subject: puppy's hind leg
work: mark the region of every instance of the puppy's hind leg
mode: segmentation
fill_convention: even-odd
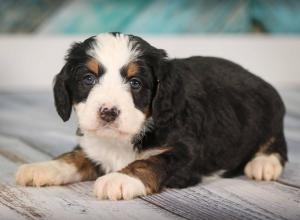
[[[275,137],[271,137],[266,143],[260,146],[259,151],[255,155],[246,165],[244,171],[246,175],[250,178],[257,180],[263,180],[268,181],[273,180],[277,180],[281,174],[285,163],[287,160],[286,143],[283,134],[282,134]]]
[[[72,151],[68,153],[62,155],[53,160],[49,161],[42,162],[29,164],[25,164],[20,166],[16,174],[16,180],[17,184],[24,186],[40,186],[61,185],[85,180],[89,180],[96,179],[99,171],[98,167],[93,164],[88,158],[86,158],[85,154],[79,146]]]

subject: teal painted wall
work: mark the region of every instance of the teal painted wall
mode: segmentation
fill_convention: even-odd
[[[67,0],[0,0],[0,32],[35,32],[52,33],[75,34],[90,34],[111,31],[117,31],[135,33],[167,34],[182,33],[246,33],[253,32],[280,33],[300,33],[300,0],[79,0],[75,1]]]

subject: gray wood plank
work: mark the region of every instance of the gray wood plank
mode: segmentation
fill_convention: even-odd
[[[0,184],[0,219],[53,219],[53,220],[70,218],[71,219],[126,219],[180,219],[180,218],[168,212],[146,202],[140,199],[129,201],[121,201],[117,202],[107,201],[100,201],[91,195],[91,190],[93,185],[92,182],[87,182],[61,187],[53,187],[37,188],[8,186]],[[7,208],[12,211],[7,212]]]
[[[78,219],[129,219],[162,219],[166,220],[173,219],[181,219],[181,218],[150,203],[138,198],[134,200],[117,202],[107,201],[100,201],[95,198],[92,193],[93,186],[93,182],[85,182],[63,186],[55,187],[49,187],[39,188],[15,186],[14,175],[18,166],[24,162],[32,162],[50,159],[50,156],[34,149],[18,140],[0,136],[0,164],[1,168],[0,175],[0,219],[53,219],[53,220],[70,218],[75,220]]]
[[[0,134],[10,137],[16,138],[48,154],[56,156],[73,148],[76,144],[76,139],[75,134],[76,128],[73,117],[68,123],[63,123],[57,114],[54,107],[52,95],[50,92],[26,92],[22,93],[10,92],[3,93],[0,94],[1,105],[0,106]]]
[[[130,209],[130,207],[141,211],[137,213],[129,213],[132,218],[142,215],[150,218],[148,203],[154,204],[153,210],[158,216],[157,212],[161,214],[163,211],[156,208],[159,207],[168,211],[189,219],[219,219],[223,218],[230,219],[298,219],[300,213],[296,211],[300,208],[299,200],[300,196],[300,190],[295,188],[276,183],[271,183],[255,182],[244,178],[226,179],[218,180],[186,189],[179,190],[169,189],[162,193],[127,202],[116,202],[98,201],[91,194],[93,182],[79,183],[61,187],[35,188],[16,187],[14,184],[13,176],[17,166],[25,161],[30,162],[41,160],[49,159],[50,157],[25,145],[20,141],[0,136],[2,144],[0,147],[5,154],[0,153],[3,158],[0,158],[0,165],[6,172],[0,176],[1,182],[0,198],[2,206],[0,209],[0,213],[5,213],[5,217],[18,219],[19,217],[28,218],[51,218],[71,216],[77,220],[84,216],[88,216],[93,219],[96,216],[105,219],[112,217],[118,218],[123,209]],[[298,182],[300,178],[298,170],[300,169],[299,164],[288,164],[283,177],[281,179],[285,184],[289,185],[289,181]],[[99,214],[99,210],[108,214],[107,215]],[[13,201],[8,199],[14,197]],[[21,212],[23,216],[19,216]],[[283,212],[283,209],[288,211]]]
[[[290,146],[289,154],[291,161],[286,167],[283,175],[278,182],[274,183],[257,182],[248,180],[244,177],[220,180],[181,190],[167,189],[163,193],[145,197],[132,201],[112,202],[96,200],[91,193],[93,182],[88,182],[59,187],[37,188],[16,187],[13,179],[17,166],[25,162],[42,161],[72,149],[76,142],[74,134],[76,127],[74,121],[64,125],[57,116],[53,106],[52,95],[48,92],[44,93],[0,93],[1,104],[0,111],[0,219],[53,219],[70,217],[76,219],[90,218],[109,219],[155,219],[169,219],[183,217],[189,219],[300,219],[299,191],[300,181],[299,163],[300,147],[300,122],[298,115],[299,104],[297,95],[293,93],[287,101],[288,112],[286,124],[286,132],[291,139],[287,140]]]
[[[276,183],[257,182],[248,180],[243,178],[227,179],[217,180],[208,184],[202,184],[195,187],[179,190],[168,190],[160,194],[146,197],[144,199],[177,214],[185,217],[189,219],[296,219],[300,219],[300,190],[295,188]]]
[[[280,183],[298,188],[300,189],[300,163],[290,162],[288,163],[287,163],[284,169],[284,171],[282,175],[278,181]]]
[[[278,182],[258,182],[250,180],[243,176],[238,178],[230,179],[221,179],[207,183],[203,183],[197,186],[186,189],[178,190],[171,189],[167,190],[161,194],[157,194],[152,196],[144,197],[144,199],[165,209],[191,219],[300,219],[300,163],[287,163],[283,174]]]

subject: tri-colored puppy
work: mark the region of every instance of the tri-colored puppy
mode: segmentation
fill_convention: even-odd
[[[96,180],[94,188],[95,195],[99,198],[112,200],[127,199],[158,192],[164,187],[187,187],[199,183],[203,177],[214,175],[228,177],[244,172],[250,178],[258,180],[277,180],[287,159],[287,149],[283,129],[284,105],[280,97],[273,87],[258,77],[252,74],[238,65],[224,59],[209,57],[192,57],[184,59],[170,59],[164,50],[158,49],[136,36],[117,33],[106,33],[89,38],[83,42],[74,44],[68,52],[65,65],[55,79],[54,92],[55,102],[58,113],[64,121],[68,121],[73,107],[77,116],[81,133],[78,146],[72,151],[50,161],[24,165],[20,167],[16,175],[17,183],[26,186],[39,186],[60,185],[88,180]]]

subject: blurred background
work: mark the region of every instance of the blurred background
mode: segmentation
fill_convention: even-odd
[[[74,1],[70,0],[0,0],[0,33],[59,34],[96,34],[102,32],[118,31],[136,34],[188,34],[211,33],[233,33],[238,34],[253,33],[276,34],[296,34],[300,33],[300,1],[296,0],[228,0],[224,1],[220,0],[129,0],[78,0]]]
[[[0,0],[0,80],[0,89],[46,89],[50,90],[53,77],[60,69],[64,62],[63,58],[70,44],[74,41],[80,41],[90,36],[103,32],[122,32],[140,35],[155,46],[165,49],[171,57],[182,57],[195,55],[218,56],[232,60],[242,65],[278,87],[296,87],[300,85],[299,63],[300,49],[300,0],[294,0],[153,0],[13,0]],[[18,77],[22,71],[22,78]]]

